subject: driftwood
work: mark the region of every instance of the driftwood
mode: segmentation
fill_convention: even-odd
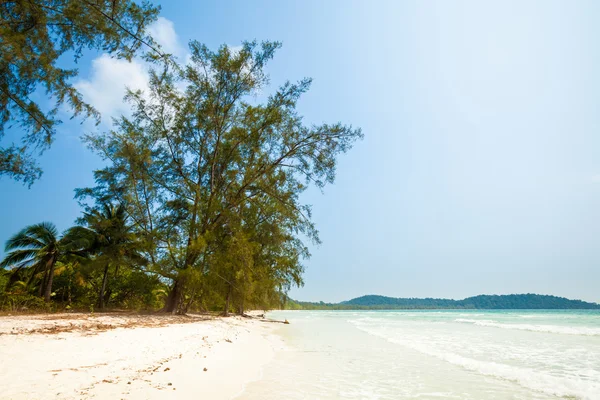
[[[281,323],[284,324],[290,324],[290,323],[287,319],[283,321],[270,319],[260,319],[261,322]]]
[[[265,318],[265,314],[250,315],[250,314],[243,313],[239,315],[244,318],[253,319],[257,319],[262,322],[280,323],[285,324],[289,324],[289,322],[287,319],[283,321],[270,319]]]

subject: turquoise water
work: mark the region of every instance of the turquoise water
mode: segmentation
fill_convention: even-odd
[[[600,311],[543,311],[513,310],[509,311],[453,310],[451,311],[284,311],[268,313],[270,318],[290,320],[291,324],[282,326],[277,333],[283,337],[285,346],[264,369],[262,379],[248,384],[240,399],[547,399],[556,398],[579,399],[600,399]]]

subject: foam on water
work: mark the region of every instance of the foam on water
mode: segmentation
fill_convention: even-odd
[[[600,336],[600,328],[576,327],[549,325],[518,324],[510,324],[502,323],[492,320],[480,320],[472,319],[458,318],[453,321],[463,323],[470,323],[478,326],[487,327],[492,327],[504,329],[526,330],[527,331],[575,335],[596,336]]]
[[[519,367],[487,361],[482,361],[465,357],[427,344],[421,341],[405,340],[400,337],[390,337],[384,332],[357,324],[358,328],[368,333],[384,338],[390,342],[411,348],[420,352],[437,358],[480,374],[515,382],[525,387],[547,394],[560,397],[574,397],[582,399],[598,399],[600,395],[600,383],[586,382],[580,379],[572,378],[562,378],[547,373],[537,372],[531,369]]]
[[[290,349],[279,356],[276,363],[266,369],[264,382],[251,384],[249,390],[240,398],[254,400],[319,398],[324,399],[424,399],[435,400],[441,398],[468,400],[522,400],[558,398],[600,400],[600,312],[530,311],[461,311],[429,311],[299,312],[294,314],[283,312],[273,317],[290,319],[291,325],[282,328],[287,332]]]

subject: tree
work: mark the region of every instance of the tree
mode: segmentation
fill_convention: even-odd
[[[211,267],[222,279],[226,286],[222,291],[225,295],[224,315],[230,311],[230,304],[233,300],[239,314],[243,314],[247,303],[256,307],[278,306],[285,295],[292,285],[303,285],[301,260],[310,257],[307,247],[294,234],[296,227],[304,222],[301,215],[289,208],[281,206],[280,201],[265,195],[256,197],[254,201],[239,209],[239,213],[231,217],[222,238],[219,242],[222,248],[214,254],[222,259],[210,259]]]
[[[248,285],[256,262],[277,271],[265,275],[272,279],[271,293],[291,281],[301,284],[301,258],[308,255],[299,239],[299,234],[318,243],[318,234],[310,216],[310,206],[300,203],[299,196],[311,182],[320,188],[334,180],[337,155],[348,150],[362,135],[360,130],[340,123],[306,126],[296,110],[298,99],[310,86],[310,79],[284,84],[262,104],[253,104],[253,97],[269,82],[264,67],[281,45],[275,42],[247,43],[237,52],[223,45],[216,53],[197,42],[190,42],[191,61],[182,67],[166,63],[163,69],[151,72],[149,92],[129,92],[128,99],[133,106],[133,116],[118,119],[115,130],[98,137],[87,137],[88,145],[110,162],[107,167],[95,172],[97,187],[77,190],[80,200],[90,196],[96,200],[115,199],[124,204],[138,231],[152,245],[146,248],[154,270],[173,281],[165,308],[169,312],[181,311],[190,275],[219,283],[226,314],[235,292],[244,299],[248,286],[238,288],[240,281]],[[264,223],[279,224],[281,238],[270,247],[266,246],[268,235],[258,234]]]
[[[81,115],[98,119],[99,115],[91,105],[85,103],[69,80],[77,74],[77,70],[58,67],[58,59],[67,53],[72,53],[76,62],[80,57],[84,49],[95,49],[129,60],[144,43],[161,54],[145,31],[148,25],[156,19],[160,9],[145,1],[140,4],[131,0],[9,0],[0,2],[0,140],[4,135],[8,124],[14,123],[23,130],[22,144],[0,147],[0,176],[6,175],[30,185],[42,174],[31,153],[45,150],[51,145],[59,120],[56,115],[60,105],[66,103],[71,107],[73,116]],[[44,112],[44,107],[33,99],[34,92],[43,88],[51,100],[49,110]]]
[[[102,280],[98,294],[98,307],[103,310],[111,292],[107,290],[109,267],[114,267],[114,279],[117,279],[120,267],[131,265],[142,265],[146,262],[138,252],[139,242],[132,231],[132,227],[128,224],[126,211],[124,206],[104,202],[96,208],[87,210],[78,221],[86,226],[75,227],[69,232],[80,237],[85,237],[89,246],[87,250],[93,259],[91,263],[103,269]]]
[[[43,222],[25,228],[16,234],[7,241],[5,248],[7,255],[0,264],[1,268],[12,267],[12,281],[19,277],[26,277],[28,286],[38,280],[38,295],[43,297],[46,302],[50,301],[52,293],[52,287],[56,263],[61,259],[70,255],[82,255],[79,250],[83,243],[80,238],[67,232],[62,239],[58,237],[58,232],[54,224],[47,222]],[[43,278],[39,279],[39,274],[43,274]]]

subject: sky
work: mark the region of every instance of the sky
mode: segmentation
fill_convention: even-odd
[[[245,40],[278,40],[284,45],[267,68],[271,78],[271,90],[287,81],[313,77],[313,86],[298,105],[307,123],[341,122],[362,128],[365,138],[339,159],[336,182],[322,190],[308,190],[302,199],[311,205],[323,244],[311,247],[312,258],[306,262],[305,286],[289,293],[293,298],[310,301],[340,301],[367,294],[407,297],[461,298],[481,294],[540,293],[600,302],[600,91],[600,54],[599,35],[600,3],[593,1],[334,1],[163,1],[161,17],[151,28],[162,46],[185,60],[187,41],[196,39],[214,49],[223,44],[238,46]],[[28,224],[49,220],[62,230],[71,226],[80,213],[72,189],[93,185],[92,171],[104,165],[80,140],[82,134],[109,128],[111,118],[129,110],[121,101],[125,85],[142,89],[147,79],[143,63],[137,60],[130,64],[94,52],[79,61],[80,76],[73,81],[86,98],[102,112],[104,122],[98,129],[90,123],[67,122],[60,127],[54,146],[40,158],[45,175],[29,189],[5,178],[0,179],[0,243]]]

